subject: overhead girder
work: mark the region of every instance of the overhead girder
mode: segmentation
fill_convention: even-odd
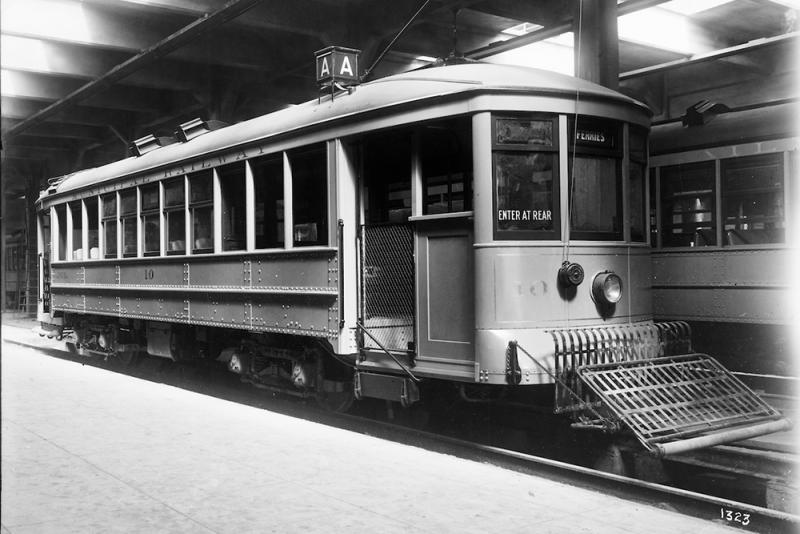
[[[142,6],[134,10],[131,6],[119,7],[119,3],[96,2],[91,4],[81,3],[70,4],[81,7],[79,17],[84,19],[78,30],[74,25],[65,25],[59,29],[20,17],[19,21],[12,18],[16,10],[10,10],[11,20],[4,20],[3,34],[31,38],[59,44],[88,45],[98,49],[136,54],[151,47],[201,17],[204,13],[198,13],[196,17],[149,11]],[[272,52],[278,46],[291,57],[292,45],[286,40],[299,39],[305,44],[311,39],[321,47],[318,35],[307,32],[300,34],[290,31],[278,21],[267,32],[246,25],[220,27],[206,34],[203,40],[194,43],[186,42],[170,52],[171,59],[207,64],[227,65],[247,69],[262,69],[276,66]],[[24,2],[28,9],[34,9],[31,3],[52,3],[52,0],[3,0],[11,3]],[[283,2],[274,2],[270,5],[279,6]]]
[[[62,138],[69,139],[99,141],[107,137],[109,133],[108,127],[73,124],[62,122],[53,122],[36,125],[25,131],[25,137],[58,138]],[[2,119],[5,128],[6,119]]]
[[[160,90],[138,87],[116,85],[103,92],[94,96],[91,103],[95,106],[110,109],[135,111],[140,112],[162,113],[174,103],[183,99],[191,98],[191,94],[187,92]],[[23,98],[36,101],[53,102],[65,97],[85,84],[80,80],[14,71],[10,71],[5,74],[3,81],[2,96],[13,98]]]

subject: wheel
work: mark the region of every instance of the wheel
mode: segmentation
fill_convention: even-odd
[[[125,351],[121,352],[118,352],[114,354],[109,358],[109,362],[113,365],[117,367],[124,368],[128,368],[133,366],[139,361],[140,357],[140,353],[136,351]]]
[[[348,411],[352,405],[354,400],[354,395],[352,382],[340,382],[325,380],[322,386],[316,393],[315,398],[318,405],[325,410],[331,412],[340,413]]]

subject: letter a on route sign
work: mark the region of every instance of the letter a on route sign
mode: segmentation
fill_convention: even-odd
[[[341,84],[345,86],[350,86],[359,82],[359,69],[358,60],[359,50],[341,47],[332,46],[316,52],[315,57],[316,62],[317,82],[322,87],[329,87],[333,84]]]
[[[330,57],[331,56],[327,56],[322,58],[322,62],[320,72],[318,76],[321,77],[328,76],[330,75],[330,71],[328,63],[328,57]]]
[[[346,74],[352,77],[354,74],[350,62],[348,55],[344,55],[342,65],[339,72],[340,75],[344,75]]]

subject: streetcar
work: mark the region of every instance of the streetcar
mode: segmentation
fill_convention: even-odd
[[[653,246],[654,314],[657,319],[690,321],[700,351],[718,350],[720,361],[758,388],[781,394],[793,394],[796,374],[789,340],[791,324],[795,321],[794,308],[789,299],[792,276],[791,194],[798,167],[799,140],[796,122],[800,107],[795,99],[733,109],[716,102],[702,101],[688,109],[683,118],[654,125],[650,137],[651,242]]]
[[[131,158],[54,179],[37,200],[41,270],[39,316],[44,334],[65,337],[77,353],[128,363],[143,355],[177,361],[214,360],[257,386],[315,399],[331,409],[346,409],[352,399],[378,398],[408,406],[420,399],[421,385],[433,382],[489,390],[554,389],[553,409],[574,419],[578,427],[632,432],[651,452],[665,454],[784,429],[788,423],[709,356],[693,353],[686,322],[653,322],[648,216],[647,143],[651,112],[646,106],[624,95],[582,80],[536,69],[469,62],[422,69],[361,84],[331,82],[309,102],[223,128],[199,119],[181,125],[172,144],[150,135],[137,141]]]

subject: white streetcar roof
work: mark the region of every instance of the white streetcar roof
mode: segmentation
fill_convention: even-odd
[[[340,121],[356,122],[360,115],[414,104],[421,105],[428,100],[477,92],[514,93],[608,102],[637,110],[641,114],[650,116],[649,109],[637,101],[605,87],[580,79],[548,71],[524,67],[483,63],[468,63],[457,65],[426,68],[387,77],[356,86],[350,94],[346,92],[337,93],[332,100],[329,94],[307,102],[206,133],[187,142],[171,144],[136,157],[131,157],[98,167],[79,171],[64,177],[48,192],[56,195],[93,186],[103,182],[153,172],[162,168],[255,143],[267,141],[271,138],[311,128],[322,128]]]

